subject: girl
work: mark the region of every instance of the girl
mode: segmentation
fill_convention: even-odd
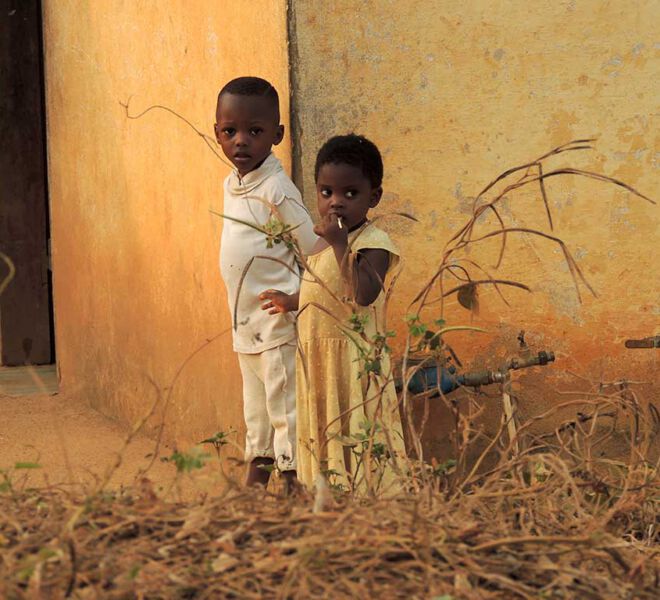
[[[364,137],[351,134],[330,139],[319,151],[314,169],[320,221],[313,230],[320,238],[307,261],[307,268],[298,299],[270,289],[261,296],[268,301],[261,307],[275,314],[299,306],[298,326],[299,352],[297,363],[297,403],[298,476],[305,485],[312,486],[320,472],[330,473],[334,482],[350,489],[395,489],[393,475],[405,453],[396,395],[391,377],[384,327],[385,279],[399,263],[399,252],[387,234],[368,221],[367,212],[379,203],[382,193],[383,163],[377,147]]]

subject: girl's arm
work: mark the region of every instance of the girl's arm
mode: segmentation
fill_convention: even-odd
[[[383,284],[389,265],[389,252],[383,249],[369,249],[365,248],[358,251],[356,259],[353,264],[354,272],[354,287],[355,299],[358,304],[362,306],[368,306],[374,302],[383,289]]]
[[[269,289],[262,292],[259,296],[259,300],[265,300],[266,302],[261,306],[262,310],[268,310],[271,315],[290,312],[298,309],[299,301],[299,293],[287,294],[278,290]]]
[[[367,306],[374,302],[382,290],[384,281],[389,265],[389,252],[383,249],[362,249],[357,252],[356,261],[343,260],[348,250],[348,233],[346,228],[339,228],[336,215],[329,213],[315,228],[315,233],[324,238],[332,248],[338,265],[342,270],[342,276],[344,280],[353,284],[352,290],[355,301],[362,306]],[[350,272],[352,262],[353,273]]]

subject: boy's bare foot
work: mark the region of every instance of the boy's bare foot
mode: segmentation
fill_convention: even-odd
[[[271,467],[275,461],[271,458],[263,457],[258,457],[249,462],[246,485],[251,487],[259,485],[265,488],[268,484],[270,476]]]

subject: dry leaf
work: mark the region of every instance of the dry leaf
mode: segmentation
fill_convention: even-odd
[[[457,573],[454,578],[454,587],[456,591],[461,592],[465,592],[470,591],[473,589],[471,584],[467,575],[463,573]]]
[[[222,551],[217,558],[213,560],[211,564],[212,570],[216,573],[221,573],[226,571],[236,566],[240,561],[236,558]]]
[[[457,292],[458,303],[465,308],[472,311],[477,315],[479,311],[478,293],[476,284],[468,284]]]
[[[195,533],[209,524],[210,518],[206,508],[203,506],[191,512],[186,519],[180,531],[175,535],[175,539],[179,540],[189,536]]]

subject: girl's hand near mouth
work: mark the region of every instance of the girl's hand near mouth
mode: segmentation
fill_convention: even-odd
[[[321,237],[325,239],[328,244],[334,247],[346,248],[348,241],[348,232],[344,223],[340,228],[339,219],[343,218],[334,213],[329,213],[321,218],[320,222],[314,227],[314,232]]]

